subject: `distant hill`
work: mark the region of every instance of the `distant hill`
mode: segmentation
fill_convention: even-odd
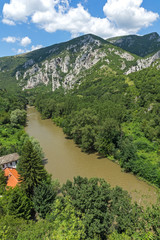
[[[152,54],[160,50],[160,36],[155,32],[142,36],[133,35],[123,36],[107,39],[107,41],[108,41],[114,45],[119,47],[129,52],[137,55],[141,57],[144,57],[150,54]]]

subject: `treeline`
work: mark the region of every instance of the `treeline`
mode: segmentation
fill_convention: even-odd
[[[120,165],[127,171],[131,171],[135,174],[160,187],[160,157],[159,153],[160,133],[160,116],[159,112],[160,106],[160,83],[159,70],[152,68],[135,73],[128,76],[121,76],[109,69],[96,67],[89,71],[83,82],[72,90],[68,91],[61,89],[57,90],[53,93],[47,91],[42,87],[27,92],[26,94],[31,104],[35,105],[37,109],[41,112],[43,118],[52,118],[55,123],[63,128],[64,133],[70,138],[74,139],[75,143],[81,147],[82,151],[89,152],[96,151],[102,155],[119,161]]]

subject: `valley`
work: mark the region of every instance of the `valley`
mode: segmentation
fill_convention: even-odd
[[[0,169],[0,218],[0,236],[10,240],[15,239],[46,239],[67,239],[70,233],[71,240],[90,239],[112,240],[123,239],[152,239],[156,240],[160,238],[159,226],[160,203],[159,199],[160,177],[160,53],[159,36],[156,32],[141,37],[133,35],[118,37],[106,40],[92,34],[88,34],[65,42],[19,55],[0,58],[0,157],[13,153],[18,153],[20,157],[17,170],[20,175],[20,184],[11,190],[6,187],[7,181],[2,170]]]

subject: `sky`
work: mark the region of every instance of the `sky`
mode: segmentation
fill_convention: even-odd
[[[159,0],[0,0],[0,57],[14,55],[23,53],[54,44],[67,41],[84,34],[92,33],[105,39],[116,36],[135,34],[142,35],[154,32],[160,33],[160,4]]]

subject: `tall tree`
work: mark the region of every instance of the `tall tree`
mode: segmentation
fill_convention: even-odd
[[[22,187],[24,188],[28,196],[33,196],[33,192],[34,188],[35,187],[44,180],[46,180],[47,174],[47,173],[42,163],[42,159],[41,159],[39,154],[33,146],[33,145],[29,139],[24,145],[22,149],[22,152],[21,157],[19,161],[18,167],[18,171],[20,175],[20,179]]]

